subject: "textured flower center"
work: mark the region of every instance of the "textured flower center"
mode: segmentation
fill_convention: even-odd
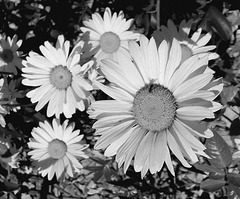
[[[52,71],[50,73],[50,81],[56,88],[61,89],[59,90],[65,89],[71,85],[72,79],[72,75],[68,68],[61,65],[59,65],[52,69]]]
[[[67,147],[66,143],[61,140],[57,139],[55,139],[51,141],[48,146],[48,152],[51,158],[58,159],[60,159],[64,157],[67,151]]]
[[[8,49],[4,49],[0,54],[1,59],[6,63],[8,63],[12,62],[12,61],[14,57],[12,50]]]
[[[112,32],[105,32],[105,33],[101,35],[100,40],[100,46],[103,51],[107,53],[112,53],[114,52],[119,48],[120,44],[120,40],[117,34],[116,34]]]
[[[138,124],[144,128],[150,131],[157,131],[159,132],[171,126],[174,120],[177,106],[173,94],[166,88],[160,85],[156,84],[148,84],[139,90],[136,94],[133,103],[133,113]]]
[[[180,62],[183,62],[192,56],[192,50],[187,46],[183,44],[181,44],[182,54],[182,61]]]

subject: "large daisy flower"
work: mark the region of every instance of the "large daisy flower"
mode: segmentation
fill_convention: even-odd
[[[12,39],[9,37],[1,37],[0,40],[0,72],[12,73],[15,75],[17,74],[17,70],[16,67],[20,69],[21,71],[22,65],[21,52],[17,51],[20,46],[21,46],[22,42],[22,40],[18,40],[18,39],[17,35],[14,35]]]
[[[208,60],[207,56],[200,59],[194,55],[181,64],[182,49],[178,41],[174,38],[170,49],[166,41],[162,41],[158,49],[153,38],[149,40],[144,36],[140,36],[140,46],[135,42],[130,42],[129,46],[133,61],[124,57],[120,59],[119,64],[109,59],[103,60],[103,64],[102,69],[103,73],[110,82],[109,86],[95,82],[101,90],[110,96],[113,100],[105,100],[95,101],[89,108],[88,112],[91,118],[97,119],[93,126],[96,130],[96,135],[101,135],[95,145],[95,149],[105,149],[105,156],[111,156],[116,155],[116,160],[121,167],[124,164],[125,173],[133,158],[135,171],[141,172],[142,178],[149,169],[152,174],[160,170],[165,162],[170,171],[174,176],[174,170],[171,160],[170,151],[174,154],[185,167],[191,167],[189,163],[194,163],[198,161],[197,154],[208,156],[204,153],[205,147],[197,138],[198,136],[207,138],[212,136],[212,132],[204,126],[200,125],[199,121],[208,118],[214,118],[214,112],[221,108],[220,104],[213,101],[221,91],[223,86],[220,79],[213,80],[213,71],[208,68]]]
[[[210,41],[211,37],[211,33],[202,34],[202,28],[198,28],[190,37],[190,34],[193,22],[192,20],[187,21],[187,23],[184,19],[179,25],[178,30],[177,28],[173,21],[169,19],[167,23],[167,26],[162,25],[159,30],[154,31],[153,36],[156,40],[157,46],[164,40],[171,42],[173,38],[177,39],[179,42],[181,46],[182,50],[182,59],[183,61],[190,57],[192,55],[198,55],[198,57],[202,57],[206,55],[208,55],[210,60],[218,58],[220,56],[216,53],[212,52],[209,52],[213,50],[217,47],[214,45],[205,45]]]
[[[43,177],[48,175],[48,180],[51,180],[56,173],[57,179],[64,177],[66,174],[72,178],[75,172],[80,172],[80,169],[83,167],[80,163],[77,158],[85,158],[89,157],[82,151],[88,146],[80,143],[84,135],[79,135],[80,130],[74,130],[75,124],[73,123],[68,126],[68,120],[65,120],[63,124],[60,124],[59,120],[53,118],[52,125],[47,122],[40,122],[38,127],[33,128],[32,133],[33,138],[30,138],[30,142],[28,142],[28,147],[33,150],[28,153],[34,161],[34,164]]]
[[[116,12],[112,15],[110,8],[106,8],[104,14],[103,19],[99,13],[92,14],[92,18],[88,21],[82,21],[85,26],[80,28],[83,33],[81,39],[85,41],[86,44],[84,50],[85,51],[84,56],[87,57],[94,55],[98,64],[100,64],[100,61],[105,58],[109,58],[118,61],[119,54],[129,57],[128,48],[128,41],[133,40],[138,40],[140,35],[139,33],[135,33],[132,31],[128,30],[133,22],[133,19],[125,20],[123,12],[119,12],[118,16]]]
[[[30,51],[29,55],[23,63],[25,67],[22,69],[23,73],[22,76],[26,78],[22,82],[24,85],[38,87],[27,93],[27,97],[29,97],[33,103],[38,102],[35,109],[38,111],[44,107],[48,102],[47,115],[49,117],[55,114],[57,118],[62,113],[64,113],[65,117],[70,118],[78,108],[81,112],[85,109],[84,100],[88,98],[90,94],[90,92],[93,88],[89,80],[85,79],[85,74],[89,68],[93,65],[93,61],[88,62],[81,67],[79,64],[81,51],[84,43],[81,41],[75,46],[69,56],[70,45],[69,41],[64,41],[64,38],[61,34],[58,38],[55,49],[49,42],[45,42],[44,45],[40,46],[40,51],[42,52],[43,56]]]

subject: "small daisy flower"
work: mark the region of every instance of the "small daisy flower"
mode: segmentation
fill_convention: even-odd
[[[18,40],[18,39],[17,35],[14,35],[12,39],[9,37],[5,38],[5,37],[0,38],[0,72],[12,73],[15,75],[17,75],[17,71],[16,67],[20,69],[21,71],[22,65],[21,52],[17,51],[21,45],[22,44],[22,40]]]
[[[92,14],[92,18],[88,21],[83,21],[84,27],[79,28],[83,33],[81,39],[85,41],[86,44],[84,48],[85,52],[83,56],[85,57],[89,57],[93,55],[96,59],[97,63],[100,64],[100,61],[105,58],[109,58],[117,61],[119,58],[119,54],[129,57],[128,46],[128,41],[133,40],[138,40],[140,35],[139,33],[135,33],[129,30],[133,22],[133,19],[126,20],[122,11],[117,15],[116,11],[112,16],[110,8],[106,8],[104,14],[103,19],[99,13]]]
[[[27,97],[34,103],[38,102],[35,108],[37,112],[44,107],[48,102],[47,111],[47,116],[49,117],[55,114],[58,119],[62,112],[66,117],[69,118],[75,113],[77,108],[81,111],[85,110],[85,105],[84,100],[88,98],[90,94],[90,92],[93,88],[89,80],[85,79],[86,69],[91,67],[93,65],[93,61],[86,62],[82,67],[79,65],[80,55],[83,45],[82,41],[75,45],[71,53],[69,55],[70,41],[64,41],[63,34],[58,37],[55,49],[47,40],[40,48],[41,53],[42,52],[43,56],[30,51],[29,55],[23,63],[24,67],[22,76],[26,78],[22,82],[24,85],[38,87],[27,93]]]
[[[38,127],[33,128],[32,133],[33,138],[30,138],[30,142],[28,142],[28,146],[32,150],[28,153],[34,161],[34,164],[37,168],[39,172],[43,177],[48,175],[48,180],[51,180],[55,174],[58,180],[66,174],[73,178],[74,172],[80,172],[80,169],[83,167],[80,163],[77,158],[87,158],[89,157],[82,151],[88,146],[86,145],[79,144],[83,137],[83,135],[79,135],[80,130],[74,130],[75,124],[73,123],[68,126],[68,120],[66,120],[61,125],[58,119],[53,119],[51,126],[47,121],[43,122],[40,122]]]
[[[96,130],[96,135],[100,135],[95,145],[95,149],[104,149],[106,157],[116,155],[116,160],[121,167],[123,164],[125,173],[133,159],[135,172],[141,172],[142,177],[150,170],[151,174],[160,171],[164,163],[174,176],[174,170],[171,160],[170,151],[174,154],[185,167],[190,167],[190,163],[194,163],[198,161],[197,155],[202,155],[208,157],[204,152],[205,146],[198,140],[198,136],[207,138],[213,135],[211,130],[198,122],[206,118],[214,118],[214,112],[221,108],[220,104],[213,101],[216,97],[222,91],[223,85],[220,79],[213,80],[213,71],[207,68],[208,58],[204,57],[200,59],[196,56],[193,56],[181,64],[182,49],[178,41],[174,38],[171,47],[164,41],[157,47],[153,37],[149,41],[143,34],[140,38],[140,46],[135,42],[130,42],[129,46],[133,61],[123,56],[118,63],[108,59],[103,60],[102,72],[111,84],[107,85],[96,82],[95,83],[100,89],[110,96],[114,100],[99,100],[91,104],[88,111],[90,118],[97,119],[93,126]]]
[[[208,55],[209,59],[210,60],[218,58],[220,56],[216,53],[212,52],[209,52],[213,50],[217,47],[214,45],[205,45],[210,41],[211,37],[211,33],[208,33],[204,35],[200,33],[202,33],[202,29],[200,28],[190,36],[190,33],[193,21],[191,20],[187,21],[187,23],[184,19],[180,24],[178,28],[177,30],[177,28],[173,21],[169,19],[167,23],[167,27],[162,25],[160,30],[158,30],[154,31],[153,36],[156,41],[158,47],[163,40],[168,40],[166,41],[171,42],[173,38],[177,39],[179,42],[181,46],[182,50],[182,59],[183,61],[193,55],[198,55],[198,57],[202,57],[206,55]]]

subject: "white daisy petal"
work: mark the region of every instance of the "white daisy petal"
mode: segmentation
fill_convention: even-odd
[[[130,80],[126,78],[125,74],[123,74],[119,73],[120,69],[120,68],[117,63],[111,60],[104,59],[103,61],[102,59],[103,67],[102,65],[101,69],[108,80],[127,89],[130,93],[136,93],[137,89],[134,83],[133,85]]]
[[[191,167],[191,165],[187,162],[182,153],[176,141],[173,136],[172,136],[170,132],[167,132],[167,137],[168,145],[170,149],[173,153],[180,161],[185,167]]]
[[[210,82],[212,78],[212,74],[202,74],[200,75],[199,75],[186,81],[179,86],[173,93],[176,98],[179,99],[183,98],[197,91],[206,85]]]
[[[140,49],[137,43],[133,41],[130,41],[129,44],[129,49],[133,58],[137,68],[140,72],[145,83],[149,81],[147,76],[146,74],[146,70],[145,66],[144,59],[141,55]]]
[[[104,153],[105,156],[111,156],[115,155],[120,147],[129,137],[131,133],[131,131],[128,131],[119,138],[110,144],[107,148]]]
[[[214,118],[214,115],[212,111],[204,107],[196,106],[191,106],[187,107],[183,107],[176,110],[178,111],[176,111],[179,118],[186,120],[192,121],[196,121],[203,120],[205,118]]]
[[[186,78],[190,75],[193,70],[193,66],[197,63],[199,63],[197,56],[192,56],[192,57],[183,62],[183,63],[180,68],[176,71],[172,77],[169,82],[169,88],[170,88],[173,93],[174,91],[180,84],[184,82]]]
[[[133,99],[132,95],[131,95],[126,91],[117,88],[112,86],[113,87],[108,87],[96,81],[94,82],[97,87],[107,94],[113,98],[117,100],[127,101],[131,101]]]
[[[212,36],[211,33],[207,33],[205,36],[200,38],[196,43],[198,46],[205,46],[210,40]]]
[[[172,45],[171,49],[169,53],[169,58],[165,71],[165,76],[163,86],[164,84],[164,86],[169,84],[169,81],[175,71],[179,65],[181,60],[182,53],[181,48],[179,42],[178,43],[176,39],[173,39],[172,44]]]
[[[142,171],[144,173],[142,170],[143,170],[145,164],[148,164],[149,160],[150,153],[151,149],[151,145],[153,141],[154,135],[150,132],[149,131],[143,139],[138,147],[135,157],[134,166],[135,171],[140,172],[138,171]]]
[[[153,141],[152,143],[149,161],[150,161],[150,167],[149,169],[151,173],[155,173],[161,170],[162,166],[163,166],[166,154],[167,146],[166,142],[167,140],[166,135],[167,135],[165,131],[163,132],[158,133],[154,133],[155,137],[154,136]]]

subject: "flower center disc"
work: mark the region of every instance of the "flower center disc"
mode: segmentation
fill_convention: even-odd
[[[182,54],[182,62],[181,60],[182,63],[186,60],[192,56],[192,52],[190,48],[187,46],[183,44],[181,44]]]
[[[59,90],[65,89],[71,85],[72,79],[72,75],[70,71],[65,67],[61,65],[59,65],[52,69],[52,71],[50,73],[50,81],[56,88],[61,89]]]
[[[174,120],[177,106],[173,94],[166,88],[160,85],[156,84],[149,84],[140,89],[136,94],[133,103],[133,113],[138,124],[144,128],[150,131],[157,131],[159,132],[171,126]]]
[[[10,49],[4,49],[0,54],[1,59],[5,62],[8,63],[10,63],[13,59],[14,58],[13,53]]]
[[[55,139],[51,141],[48,146],[48,150],[50,157],[56,159],[60,159],[64,157],[67,151],[67,145],[62,141],[58,139]]]
[[[120,44],[120,40],[117,34],[116,34],[112,32],[105,32],[102,36],[101,34],[100,41],[100,46],[103,51],[107,53],[112,53],[114,52],[119,48]]]

